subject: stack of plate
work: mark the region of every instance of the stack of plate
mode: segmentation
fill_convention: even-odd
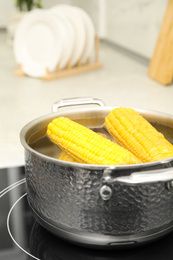
[[[14,54],[17,63],[22,65],[22,69],[25,74],[32,77],[41,77],[45,75],[47,69],[51,72],[55,72],[57,68],[64,69],[67,65],[74,66],[76,65],[78,61],[85,63],[89,57],[90,58],[93,51],[95,38],[95,30],[91,19],[87,13],[81,8],[67,5],[57,5],[52,8],[47,10],[34,10],[27,13],[23,18],[17,28],[14,39]]]

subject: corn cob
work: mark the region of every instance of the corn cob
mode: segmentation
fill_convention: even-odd
[[[116,108],[109,113],[105,120],[105,126],[108,131],[112,137],[118,140],[118,143],[130,151],[144,162],[149,162],[156,161],[168,158],[173,157],[173,145],[159,132],[146,120],[136,111],[130,108]]]
[[[73,158],[73,156],[69,153],[65,152],[67,151],[62,151],[57,158],[57,159],[70,162],[80,162],[78,160]],[[97,132],[97,134],[98,134],[104,137],[105,138],[109,139],[110,140],[109,136],[108,136],[105,134]]]
[[[125,149],[105,138],[99,135],[93,131],[67,118],[63,117],[60,117],[55,119],[50,123],[47,128],[47,134],[51,141],[57,144],[61,149],[66,151],[70,153],[75,158],[79,161],[91,164],[106,165],[114,165],[133,164],[142,162],[138,158],[131,153]]]

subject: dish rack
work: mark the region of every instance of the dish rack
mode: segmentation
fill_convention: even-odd
[[[100,40],[97,34],[95,37],[94,56],[94,61],[91,62],[90,58],[87,59],[85,63],[82,63],[80,59],[78,61],[76,65],[75,66],[71,66],[69,61],[67,65],[64,69],[60,69],[57,63],[56,71],[51,73],[47,67],[45,75],[40,78],[41,79],[47,81],[48,81],[61,78],[75,75],[79,74],[93,70],[97,69],[102,68],[103,64],[99,61],[99,54]],[[17,76],[23,76],[27,75],[23,72],[22,68],[22,64],[18,64],[18,69],[13,73]]]

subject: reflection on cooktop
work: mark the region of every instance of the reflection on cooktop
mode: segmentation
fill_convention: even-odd
[[[166,260],[173,259],[173,249],[172,245],[173,241],[173,233],[172,233],[166,237],[161,239],[146,246],[141,247],[122,250],[105,250],[91,249],[80,247],[68,243],[64,241],[59,239],[47,231],[36,222],[35,222],[32,229],[30,237],[30,249],[32,254],[40,259],[45,260],[49,259],[50,260],[55,260],[59,259],[64,260],[79,259],[92,260],[114,260],[112,259],[121,260],[151,260],[149,259]]]

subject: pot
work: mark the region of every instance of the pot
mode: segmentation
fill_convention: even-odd
[[[56,235],[73,243],[90,247],[101,247],[108,248],[139,245],[145,243],[155,240],[170,232],[173,228],[173,158],[168,159],[155,162],[130,165],[110,166],[84,164],[67,162],[56,159],[61,150],[56,145],[50,142],[46,135],[46,130],[48,123],[58,116],[65,116],[97,131],[104,132],[104,119],[114,107],[108,107],[100,100],[90,98],[61,100],[53,105],[53,113],[46,115],[31,122],[23,128],[20,135],[21,141],[25,149],[25,164],[27,192],[28,202],[37,221],[44,227]],[[136,109],[139,113],[164,134],[169,141],[173,142],[173,116],[164,113],[160,113],[146,110]],[[78,106],[69,109],[69,106]]]

